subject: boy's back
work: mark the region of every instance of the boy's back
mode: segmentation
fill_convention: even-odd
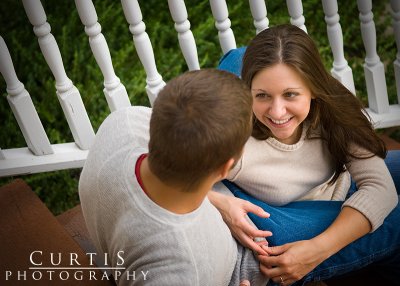
[[[108,253],[109,262],[114,267],[122,263],[121,256],[124,261],[119,279],[119,285],[131,285],[135,277],[137,285],[159,285],[160,279],[155,277],[162,275],[163,285],[201,285],[228,285],[236,261],[237,247],[227,227],[222,220],[219,213],[206,198],[198,209],[188,214],[178,215],[163,209],[150,200],[141,188],[135,175],[135,165],[139,156],[147,151],[148,134],[145,127],[148,126],[151,110],[143,107],[133,107],[112,113],[99,130],[81,176],[80,185],[80,197],[88,229],[97,249],[103,252],[97,255],[103,256]]]

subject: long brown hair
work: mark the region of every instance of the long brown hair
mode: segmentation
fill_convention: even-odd
[[[310,112],[306,120],[310,122],[311,126],[307,134],[307,138],[311,139],[312,130],[317,130],[321,139],[325,141],[335,163],[335,174],[331,182],[334,182],[345,169],[344,164],[348,163],[351,158],[366,158],[376,155],[383,158],[386,156],[386,148],[383,142],[376,134],[372,124],[359,99],[355,96],[325,69],[314,41],[301,29],[293,25],[286,24],[269,28],[261,32],[252,40],[247,48],[243,58],[242,79],[250,86],[255,75],[262,70],[280,63],[285,64],[295,69],[305,81],[315,97],[311,102]],[[262,123],[255,119],[252,134],[255,139],[264,140],[272,135],[270,130]],[[353,146],[360,146],[373,154],[355,153]]]

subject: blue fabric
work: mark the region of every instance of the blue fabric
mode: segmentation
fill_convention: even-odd
[[[334,220],[340,211],[343,202],[335,201],[307,201],[295,202],[279,207],[270,205],[254,198],[246,193],[233,183],[226,180],[222,181],[236,197],[249,201],[258,206],[262,207],[266,212],[270,213],[270,217],[265,219],[248,212],[249,217],[259,229],[270,230],[274,235],[267,238],[268,242],[270,246],[275,246],[300,240],[311,239],[325,230]]]
[[[393,285],[399,285],[400,267],[400,206],[398,205],[385,220],[383,225],[374,232],[366,235],[346,247],[322,263],[295,285],[301,285],[306,282],[324,280],[360,269],[372,263],[381,271],[385,278],[394,283]],[[232,191],[235,196],[249,201],[261,207],[270,214],[270,218],[264,219],[249,213],[251,219],[259,229],[272,231],[273,236],[267,238],[270,245],[280,245],[299,240],[305,240],[314,237],[323,231],[334,221],[341,209],[342,202],[332,201],[307,201],[295,202],[279,207],[271,206],[247,194],[232,182],[226,180],[222,182]],[[394,180],[398,194],[400,189],[400,150],[389,151],[385,161]],[[357,191],[354,182],[351,187],[351,191]]]
[[[385,162],[387,166],[395,184],[396,189],[399,195],[400,191],[400,150],[390,150],[392,151],[388,151],[387,157],[385,158]]]
[[[231,50],[222,57],[219,62],[218,69],[227,71],[233,73],[239,77],[240,77],[241,73],[242,65],[242,59],[246,49],[246,47],[240,47],[242,48],[233,49]]]

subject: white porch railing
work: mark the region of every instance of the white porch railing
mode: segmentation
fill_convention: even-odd
[[[40,0],[22,0],[25,11],[37,37],[41,51],[55,79],[57,95],[75,142],[59,144],[51,144],[42,124],[29,93],[19,79],[13,65],[13,46],[8,49],[4,40],[0,37],[0,71],[7,85],[8,102],[26,141],[26,148],[0,149],[0,177],[82,167],[95,134],[79,92],[67,75],[56,40],[53,35],[44,10]],[[377,40],[371,0],[357,0],[361,33],[365,48],[364,74],[368,96],[368,112],[378,128],[382,128],[400,125],[400,104],[389,105],[384,66],[377,52]],[[75,0],[76,7],[95,59],[104,77],[104,94],[111,111],[131,105],[125,86],[115,74],[107,42],[102,32],[95,8],[91,0]],[[121,0],[123,10],[137,53],[146,73],[146,91],[151,104],[165,83],[157,69],[154,52],[148,35],[138,0]],[[339,19],[337,0],[322,0],[322,4],[333,61],[332,74],[355,94],[353,73],[345,57],[342,30]],[[175,26],[171,28],[176,30],[180,48],[189,70],[200,69],[196,44],[188,17],[188,12],[183,0],[168,0],[168,6]],[[222,55],[237,47],[229,16],[227,3],[223,0],[209,0],[210,8],[218,36]],[[398,101],[400,103],[400,0],[390,0],[390,8],[392,13],[394,37],[397,45],[397,55],[394,61]],[[254,21],[255,34],[269,27],[265,0],[249,0],[250,13]],[[306,31],[307,21],[303,15],[302,0],[287,0],[288,21]]]

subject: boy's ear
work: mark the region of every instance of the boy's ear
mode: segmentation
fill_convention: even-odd
[[[235,163],[235,159],[234,158],[230,158],[226,163],[221,166],[220,171],[221,180],[226,178],[230,170],[231,170]]]

